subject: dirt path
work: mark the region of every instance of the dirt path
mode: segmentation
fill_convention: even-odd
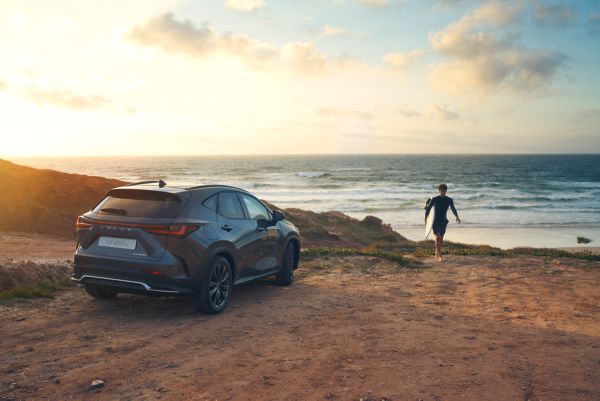
[[[266,281],[237,289],[228,310],[219,316],[196,315],[188,298],[150,298],[121,295],[116,301],[102,302],[91,299],[80,289],[64,290],[54,299],[0,305],[0,399],[65,399],[274,400],[356,400],[360,399],[427,400],[600,400],[600,263],[594,262],[525,258],[450,257],[442,265],[427,261],[433,267],[419,270],[399,269],[389,262],[367,257],[334,258],[305,262],[294,285],[285,289]],[[93,379],[104,380],[104,387],[95,391],[88,388]]]
[[[63,261],[72,261],[75,248],[75,240],[70,240],[62,239],[46,235],[25,233],[0,233],[0,264],[9,260],[13,261],[32,260],[37,262],[54,261],[58,260]]]

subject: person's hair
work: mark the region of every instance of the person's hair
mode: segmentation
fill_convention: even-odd
[[[446,184],[441,184],[438,186],[438,190],[440,190],[447,191],[447,187],[448,188]]]

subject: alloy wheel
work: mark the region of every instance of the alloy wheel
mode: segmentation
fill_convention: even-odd
[[[220,261],[211,272],[209,283],[209,299],[213,307],[217,309],[223,308],[227,302],[231,288],[231,282],[230,284],[231,274],[230,269],[228,265]]]

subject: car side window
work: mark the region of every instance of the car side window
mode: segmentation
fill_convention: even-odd
[[[270,220],[269,213],[266,207],[259,202],[259,201],[252,197],[242,193],[240,195],[249,214],[248,218],[254,220]]]
[[[209,209],[215,212],[217,211],[217,195],[215,194],[206,199],[202,204]]]
[[[235,219],[244,219],[245,217],[243,209],[237,196],[235,192],[222,192],[218,194],[218,214],[226,218]]]

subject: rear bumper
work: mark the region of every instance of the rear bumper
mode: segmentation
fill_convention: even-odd
[[[167,295],[192,294],[197,291],[197,281],[187,274],[187,269],[174,257],[166,254],[161,260],[148,260],[144,261],[117,259],[112,259],[82,254],[81,252],[76,252],[72,280],[84,285],[91,285],[112,288],[120,292],[147,295]],[[147,272],[148,270],[159,274],[152,274]]]
[[[129,280],[111,277],[105,277],[101,276],[84,274],[80,277],[71,276],[71,280],[75,281],[83,285],[91,285],[112,288],[121,292],[137,294],[158,295],[181,295],[192,294],[195,292],[188,288],[168,284],[158,285],[155,283],[150,284],[146,282],[142,281]]]

